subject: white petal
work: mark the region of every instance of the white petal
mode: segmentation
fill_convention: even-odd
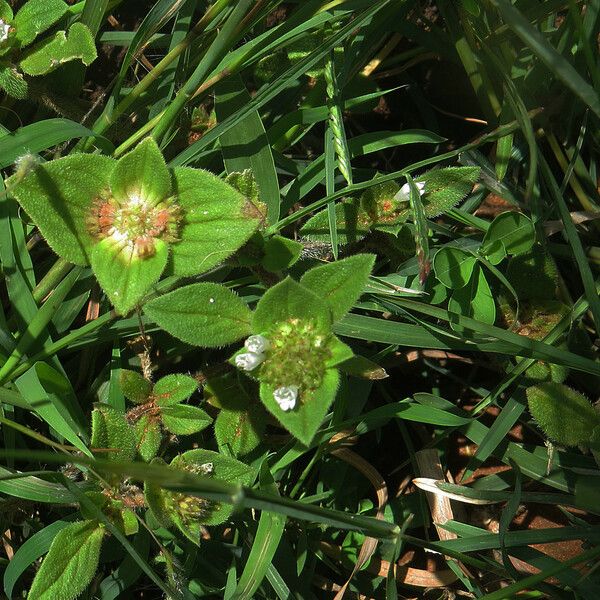
[[[252,353],[261,354],[268,350],[270,346],[270,342],[266,337],[259,335],[251,335],[245,342],[245,347],[248,351]]]
[[[0,19],[0,43],[5,41],[8,39],[10,30],[10,25],[4,21],[5,20]]]
[[[278,388],[273,392],[273,396],[275,400],[281,409],[285,411],[292,410],[296,405],[299,387],[294,385],[290,386],[285,386]]]
[[[265,358],[263,354],[259,354],[250,352],[238,354],[235,358],[236,367],[245,371],[252,371],[257,367],[263,362]]]
[[[402,201],[409,201],[410,197],[410,187],[409,183],[405,183],[396,194],[394,197],[395,200]],[[419,192],[421,197],[425,192],[425,182],[416,181],[415,184]]]

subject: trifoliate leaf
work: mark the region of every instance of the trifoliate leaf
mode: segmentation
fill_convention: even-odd
[[[496,244],[501,242],[507,254],[512,255],[518,255],[529,251],[532,247],[535,241],[535,228],[530,218],[521,213],[513,211],[507,211],[497,216],[490,225],[486,233],[481,246],[481,251],[484,255],[494,250]]]
[[[433,267],[435,275],[440,282],[447,287],[453,289],[459,289],[465,286],[471,278],[477,259],[471,254],[459,248],[446,246],[437,251],[433,260]]]
[[[453,290],[451,297],[448,303],[448,310],[484,323],[493,324],[496,316],[496,307],[494,298],[482,268],[476,265],[470,280],[466,285],[458,289]],[[457,324],[452,324],[454,331],[460,331],[461,327]]]

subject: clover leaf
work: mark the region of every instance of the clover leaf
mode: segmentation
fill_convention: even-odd
[[[217,265],[244,244],[260,223],[252,205],[238,192],[209,172],[183,167],[169,169],[155,141],[148,137],[132,151],[118,160],[102,156],[76,154],[40,165],[22,179],[12,178],[13,194],[35,223],[50,246],[63,258],[76,264],[90,265],[101,286],[119,313],[125,314],[137,306],[153,284],[157,282],[166,269],[170,274],[185,276],[201,273]]]
[[[188,435],[200,432],[212,423],[211,417],[203,410],[195,406],[183,404],[197,388],[197,382],[193,378],[183,374],[168,375],[158,380],[154,386],[137,372],[124,369],[120,375],[121,389],[126,398],[137,405],[127,413],[127,420],[134,425],[135,435],[137,442],[137,451],[144,460],[149,461],[157,454],[163,439],[163,430],[178,435]]]

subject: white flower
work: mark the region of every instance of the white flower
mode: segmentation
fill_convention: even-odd
[[[261,354],[268,350],[270,346],[270,342],[266,337],[259,335],[252,335],[246,339],[245,343],[245,347],[250,353]]]
[[[8,39],[11,26],[2,19],[0,19],[0,44]]]
[[[410,197],[410,191],[411,189],[409,183],[405,183],[400,189],[394,197],[395,200],[404,201],[409,201]],[[415,184],[421,197],[424,194],[425,182],[420,182],[416,181]]]
[[[238,354],[235,358],[236,367],[245,371],[251,371],[258,367],[265,359],[265,355],[251,352]]]
[[[273,393],[273,397],[281,409],[285,411],[292,410],[296,405],[299,388],[293,384],[289,386],[284,386],[276,389]]]

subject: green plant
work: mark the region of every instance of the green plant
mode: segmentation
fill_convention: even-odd
[[[151,0],[0,0],[0,233],[0,510],[4,553],[0,557],[3,597],[36,600],[135,597],[254,599],[356,597],[391,600],[401,597],[547,598],[594,600],[600,596],[598,509],[600,437],[598,410],[600,298],[598,224],[598,11],[595,3],[577,0],[396,2],[389,0]]]
[[[97,57],[96,49],[93,36],[87,26],[79,22],[72,23],[67,29],[56,32],[53,36],[38,40],[39,36],[48,30],[67,14],[69,7],[63,0],[29,0],[14,14],[7,0],[1,0],[0,5],[0,88],[10,95],[20,100],[28,96],[28,84],[23,75],[40,76],[48,74],[68,62],[79,59],[86,66],[92,63]]]
[[[30,215],[56,253],[67,261],[77,264],[91,264],[94,274],[119,313],[124,314],[134,309],[167,267],[172,275],[187,276],[206,271],[229,256],[247,240],[259,223],[255,207],[223,182],[206,172],[182,167],[169,171],[155,142],[148,138],[135,149],[118,160],[96,155],[75,155],[35,167],[29,174],[14,183],[13,194]]]

